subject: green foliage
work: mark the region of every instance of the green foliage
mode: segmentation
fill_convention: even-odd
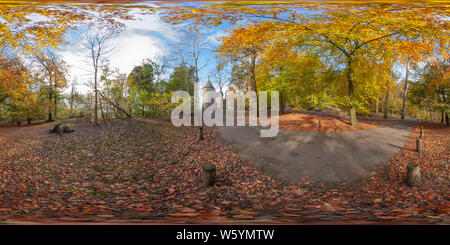
[[[416,108],[420,110],[433,111],[437,111],[445,113],[448,113],[449,109],[450,85],[450,79],[448,75],[450,64],[450,60],[445,60],[440,62],[428,63],[420,70],[420,78],[417,82],[411,83],[409,102]]]
[[[188,67],[183,64],[175,67],[167,82],[157,79],[163,74],[158,74],[161,70],[162,65],[152,60],[148,60],[143,62],[140,66],[135,67],[132,72],[128,75],[128,91],[129,97],[128,99],[133,112],[136,115],[145,117],[158,116],[168,114],[175,105],[170,102],[172,92],[180,90],[189,91],[192,95],[194,91],[194,84],[195,76],[193,67]],[[122,89],[111,87],[111,94],[123,94]],[[117,84],[116,80],[113,84]]]
[[[149,61],[144,62],[139,66],[134,67],[130,74],[128,76],[128,80],[129,84],[131,87],[135,87],[139,90],[144,90],[149,94],[153,91],[155,90],[155,86],[154,82],[155,78],[154,71],[154,66],[153,62]]]
[[[172,73],[169,78],[168,82],[164,84],[164,90],[167,92],[184,91],[188,91],[190,95],[193,95],[194,93],[195,71],[194,67],[185,65],[186,64],[180,64],[180,65],[174,68]]]
[[[166,92],[162,93],[152,93],[149,98],[149,100],[145,101],[142,106],[149,108],[149,113],[154,116],[159,116],[168,114],[176,105],[171,103],[172,92]]]

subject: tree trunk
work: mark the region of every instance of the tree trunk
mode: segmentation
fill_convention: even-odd
[[[54,110],[53,117],[56,121],[57,115],[57,96],[55,93],[54,100]]]
[[[49,108],[48,117],[48,121],[53,121],[52,114],[52,110],[51,106],[53,98],[53,87],[51,79],[50,81],[50,85],[49,100]]]
[[[356,111],[355,103],[354,98],[354,86],[352,78],[352,62],[351,57],[347,57],[347,64],[346,75],[348,80],[349,88],[349,95],[350,109],[349,113],[350,121],[351,126],[357,126]]]
[[[102,102],[100,99],[99,103],[100,101],[99,106],[100,104],[100,109],[103,121],[104,122],[106,122],[106,117],[103,109]]]
[[[94,77],[94,90],[95,94],[94,111],[94,123],[97,124],[98,124],[98,99],[97,82],[97,68],[95,68]]]
[[[259,118],[259,101],[257,89],[256,80],[256,54],[255,54],[251,57],[250,72],[250,89],[256,93],[256,100],[257,114],[257,118]]]
[[[4,101],[9,97],[7,95],[3,95],[3,96],[0,100],[0,104],[4,102],[2,101]]]
[[[104,96],[103,95],[103,94],[99,92],[99,95],[114,107],[118,110],[125,114],[128,118],[132,118],[131,112],[129,113],[124,109],[122,108],[118,105],[112,101],[108,98]]]
[[[388,85],[386,96],[385,103],[384,114],[384,118],[387,119],[388,119],[388,114],[389,102],[390,92],[390,88]]]
[[[55,90],[54,99],[54,106],[53,110],[54,109],[53,117],[56,121],[57,115],[57,83],[55,80],[54,89],[55,87],[54,92]]]
[[[445,114],[446,124],[448,128],[450,125],[449,116],[447,111]]]
[[[70,114],[72,117],[73,113],[74,97],[75,91],[75,82],[73,82],[72,85],[71,93],[70,102]]]
[[[376,100],[376,104],[375,113],[378,114],[379,110],[379,99],[377,95]]]
[[[188,69],[187,71],[186,67],[185,65],[184,71],[184,75],[185,81],[186,91],[191,95],[189,87],[188,74]]]
[[[406,70],[404,86],[403,101],[402,111],[401,115],[401,119],[405,119],[406,102],[408,89],[408,85],[409,69],[410,62],[407,62],[406,66]]]

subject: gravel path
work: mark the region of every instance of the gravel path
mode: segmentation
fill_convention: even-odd
[[[375,170],[377,166],[395,156],[407,141],[410,133],[416,121],[412,120],[406,120],[388,126],[376,128],[333,133],[280,131],[276,137],[270,138],[260,138],[260,128],[254,127],[219,127],[218,130],[224,141],[230,144],[245,158],[254,162],[258,168],[267,174],[290,183],[300,182],[304,176],[316,183],[332,185],[342,182],[353,183],[359,182],[366,176]]]

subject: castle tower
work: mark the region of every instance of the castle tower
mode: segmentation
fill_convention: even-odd
[[[216,92],[216,91],[209,78],[208,79],[208,80],[204,87],[202,89],[202,96],[203,100],[202,107],[203,109],[208,107],[209,106],[214,103],[214,98],[211,102],[212,103],[208,103],[208,101],[210,101],[210,98],[206,97],[207,96],[207,92],[212,91],[212,92]]]

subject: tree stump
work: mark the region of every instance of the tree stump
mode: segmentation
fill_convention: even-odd
[[[61,124],[57,124],[53,127],[54,128],[50,130],[49,133],[55,133],[59,134]]]
[[[409,163],[407,167],[407,174],[406,181],[409,187],[410,186],[419,186],[421,183],[421,177],[420,168],[418,164],[414,163]]]
[[[424,138],[423,137],[423,127],[421,127],[420,132],[420,139]]]
[[[49,133],[55,133],[61,135],[63,135],[65,133],[71,133],[75,131],[69,128],[71,127],[66,126],[62,126],[62,124],[56,124],[52,130],[51,129]]]
[[[214,184],[216,177],[216,167],[214,164],[210,163],[204,163],[202,167],[203,171],[203,186],[206,187],[212,186]]]
[[[421,139],[417,139],[416,144],[416,151],[420,153],[421,151],[422,153],[422,150]]]
[[[69,129],[71,128],[67,126],[63,126],[63,133],[71,133],[75,131],[73,129]]]

